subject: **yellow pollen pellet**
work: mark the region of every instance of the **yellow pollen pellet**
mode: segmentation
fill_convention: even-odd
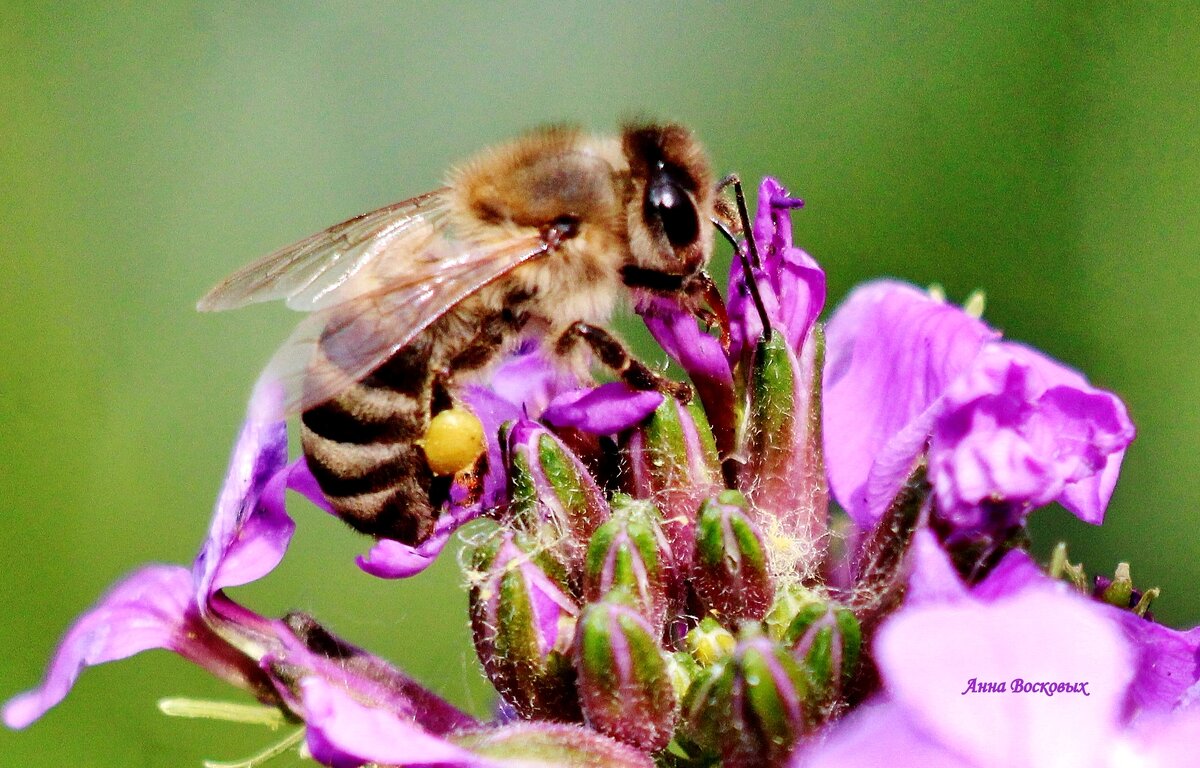
[[[431,420],[421,444],[424,450],[429,467],[436,475],[452,475],[472,466],[485,449],[485,442],[483,426],[479,419],[469,410],[456,406],[439,413]]]

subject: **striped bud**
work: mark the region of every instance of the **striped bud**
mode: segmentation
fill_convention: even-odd
[[[587,721],[596,730],[637,748],[652,752],[666,746],[672,738],[676,715],[676,697],[667,657],[657,641],[657,634],[646,618],[633,608],[611,600],[588,605],[580,619],[575,641],[575,660],[578,676],[580,702]]]
[[[468,593],[475,649],[489,678],[507,702],[522,716],[559,720],[577,720],[579,715],[574,685],[574,675],[569,656],[579,610],[568,589],[563,567],[531,544],[526,536],[506,530],[475,550],[471,559],[476,576]]]
[[[683,718],[687,724],[685,738],[701,750],[720,756],[722,766],[729,768],[773,767],[785,765],[797,739],[810,730],[812,719],[806,673],[786,648],[755,631],[747,631],[731,656],[708,669],[693,685],[684,703]]]
[[[822,717],[827,717],[839,710],[843,703],[844,692],[856,673],[862,641],[861,627],[858,620],[850,610],[836,603],[814,596],[797,611],[784,634],[783,640],[806,670],[813,689],[813,698]]]
[[[685,406],[673,398],[664,398],[664,402],[641,427],[632,432],[629,439],[628,452],[632,490],[635,496],[653,501],[663,513],[665,531],[677,557],[684,558],[676,564],[685,569],[693,548],[697,509],[703,500],[720,492],[724,487],[712,431],[701,407],[695,401]]]
[[[700,509],[692,574],[692,586],[703,605],[718,615],[726,625],[733,626],[741,620],[761,620],[766,613],[774,596],[774,587],[770,572],[767,552],[760,532],[747,513],[745,499],[739,491],[725,491],[716,498],[707,500]]]
[[[508,447],[509,477],[509,514],[515,527],[534,536],[540,545],[554,550],[573,574],[579,571],[590,537],[608,516],[608,505],[601,490],[592,478],[585,465],[552,434],[536,422],[523,418],[510,425],[502,439]]]
[[[823,461],[820,394],[824,341],[819,325],[806,341],[799,357],[789,345],[783,333],[776,333],[758,342],[750,374],[748,420],[745,430],[746,452],[749,457],[740,482],[750,499],[762,525],[771,524],[770,534],[794,550],[789,556],[801,570],[801,576],[811,576],[820,558],[816,556],[827,528],[828,492]]]
[[[607,595],[616,592],[625,596],[620,600],[637,608],[660,634],[666,618],[668,574],[670,551],[664,551],[655,511],[648,513],[615,499],[614,517],[598,529],[593,535],[586,554],[583,577],[583,595],[586,602],[598,602]]]

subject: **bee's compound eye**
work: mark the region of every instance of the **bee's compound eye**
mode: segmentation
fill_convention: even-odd
[[[664,233],[673,247],[682,248],[693,244],[699,236],[699,220],[695,207],[686,192],[669,177],[664,175],[651,183],[647,188],[644,207],[644,212],[647,220],[657,220],[661,225]]]
[[[484,451],[486,446],[483,426],[479,419],[468,409],[456,406],[439,413],[431,420],[422,442],[429,468],[437,475],[453,475],[472,466]]]

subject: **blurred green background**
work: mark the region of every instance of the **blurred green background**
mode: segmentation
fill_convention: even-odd
[[[232,268],[338,220],[435,186],[449,162],[539,122],[574,121],[599,130],[638,114],[685,121],[707,142],[717,166],[755,180],[769,171],[809,202],[796,221],[796,237],[829,271],[831,307],[857,282],[882,274],[944,285],[953,300],[984,287],[991,323],[1075,366],[1125,398],[1140,429],[1104,527],[1093,529],[1054,509],[1034,517],[1040,552],[1062,536],[1093,571],[1130,559],[1137,583],[1163,586],[1158,615],[1175,626],[1200,622],[1197,465],[1200,377],[1200,16],[1194,5],[1016,4],[716,4],[260,4],[211,3],[58,7],[9,1],[0,10],[0,252],[4,266],[0,439],[5,587],[0,594],[0,698],[33,685],[66,624],[119,576],[146,561],[189,562],[197,549],[254,374],[297,318],[278,306],[205,317],[192,311],[195,299]],[[476,670],[454,557],[408,584],[373,581],[351,563],[366,543],[323,514],[296,503],[299,530],[289,558],[268,580],[236,593],[260,611],[311,610],[344,636],[392,658],[453,701],[482,713],[491,702]],[[165,719],[153,707],[162,695],[237,696],[171,655],[160,652],[86,671],[71,698],[24,734],[0,733],[0,764],[31,766],[184,766],[245,756],[276,737],[251,727]]]

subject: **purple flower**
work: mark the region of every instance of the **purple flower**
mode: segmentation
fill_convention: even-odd
[[[452,393],[483,423],[487,461],[478,487],[453,486],[430,538],[416,547],[380,539],[357,565],[383,578],[414,577],[437,558],[459,526],[482,515],[466,563],[472,635],[481,666],[499,695],[495,720],[486,724],[458,710],[384,660],[337,637],[307,614],[267,618],[229,599],[223,589],[261,579],[281,561],[295,528],[283,504],[289,488],[330,510],[303,458],[289,464],[282,392],[269,380],[257,387],[204,543],[192,567],[149,565],[122,581],[68,631],[40,687],[9,702],[3,714],[9,727],[25,727],[64,697],[82,668],[155,648],[170,649],[303,723],[310,755],[328,766],[683,766],[1104,764],[1128,752],[1183,765],[1200,725],[1200,630],[1172,631],[1123,608],[1128,589],[1102,602],[1047,576],[1020,550],[973,560],[969,584],[958,570],[979,541],[1012,532],[1034,507],[1058,501],[1089,522],[1100,522],[1133,431],[1120,400],[1039,353],[1005,341],[976,318],[899,283],[873,283],[852,294],[825,332],[817,321],[825,299],[825,274],[791,239],[790,211],[801,204],[770,178],[760,188],[758,213],[731,273],[727,336],[719,340],[697,322],[696,298],[643,297],[638,307],[652,333],[688,374],[700,402],[687,404],[617,382],[588,387],[531,344],[503,362],[490,380]],[[827,506],[830,485],[852,517],[854,546],[831,554]]]
[[[908,285],[880,280],[855,290],[829,322],[824,391],[825,454],[833,493],[861,528],[871,527],[925,454],[937,505],[937,518],[953,537],[995,533],[1023,523],[1029,510],[1056,500],[1087,522],[1100,523],[1127,447],[1135,432],[1121,401],[1110,393],[1091,387],[1082,375],[1022,345],[998,341],[998,334],[977,319]]]
[[[236,604],[220,591],[225,587],[249,583],[269,573],[282,558],[294,526],[284,509],[284,493],[295,477],[304,491],[303,474],[287,463],[279,388],[265,381],[256,390],[215,509],[209,534],[191,569],[166,565],[146,566],[127,577],[78,619],[64,637],[39,688],[15,697],[5,706],[4,719],[8,726],[22,729],[63,699],[84,667],[120,659],[154,648],[171,650],[268,703],[280,705],[299,716],[306,717],[300,694],[301,682],[312,677],[332,681],[364,700],[387,704],[393,711],[421,717],[424,728],[440,735],[476,722],[377,658],[335,638],[307,617],[296,615],[283,620],[267,619]]]
[[[767,177],[759,187],[758,204],[752,231],[761,262],[761,269],[755,269],[753,277],[772,327],[784,334],[790,348],[798,354],[824,306],[826,289],[824,272],[813,258],[792,244],[790,211],[803,206],[803,201],[792,197],[777,180]],[[735,259],[731,265],[728,306],[732,341],[731,358],[738,359],[743,349],[756,344],[762,332],[762,323],[750,293],[747,276],[739,259]]]
[[[793,541],[792,561],[815,563],[816,543],[826,534],[827,490],[820,443],[819,338],[816,322],[825,301],[825,274],[812,258],[792,244],[790,211],[803,204],[773,179],[766,178],[760,187],[758,209],[751,229],[758,262],[747,272],[739,258],[731,265],[728,306],[731,347],[725,355],[717,339],[701,331],[686,308],[661,298],[645,301],[637,308],[655,339],[687,371],[700,396],[722,458],[738,457],[738,487],[750,498],[762,527]],[[772,337],[763,336],[763,314],[772,328]],[[752,287],[756,288],[762,307],[752,298]],[[737,400],[743,393],[749,407]],[[742,245],[750,260],[749,245]]]
[[[283,556],[295,526],[284,510],[283,495],[291,470],[286,464],[286,434],[281,412],[282,390],[270,381],[261,381],[255,390],[244,425],[231,458],[226,480],[218,499],[208,537],[191,571],[179,566],[158,565],[141,568],[121,581],[70,628],[59,645],[40,687],[12,699],[5,707],[5,722],[11,727],[26,727],[65,697],[83,667],[125,658],[145,650],[163,648],[174,651],[231,682],[249,689],[264,688],[264,679],[253,660],[246,658],[219,636],[205,618],[213,606],[211,598],[220,588],[248,583],[270,572]]]
[[[1122,696],[1132,678],[1130,646],[1100,606],[1047,581],[979,599],[968,594],[931,537],[921,533],[914,545],[913,597],[880,628],[872,646],[885,689],[874,701],[830,729],[826,741],[802,754],[795,765],[810,767],[845,764],[902,766],[909,765],[985,766],[1100,765],[1120,733]],[[1052,696],[1045,692],[1046,683],[1071,687]],[[1025,683],[1037,686],[1036,692],[1023,692]]]
[[[1192,750],[1183,748],[1182,734],[1198,732],[1200,710],[1167,718],[1163,709],[1132,721],[1128,702],[1132,690],[1154,682],[1150,664],[1137,664],[1138,655],[1159,652],[1123,628],[1116,609],[1080,595],[1063,582],[1048,579],[1023,552],[1012,552],[978,587],[967,589],[931,533],[922,530],[915,536],[910,554],[911,573],[907,603],[878,630],[872,651],[884,685],[873,700],[828,730],[822,743],[814,743],[797,755],[796,767],[815,768],[842,764],[892,766],[1106,766],[1114,755],[1142,753],[1158,747],[1166,765],[1191,765]],[[1170,737],[1165,744],[1146,738],[1150,733]]]
[[[724,455],[733,449],[736,434],[734,381],[731,363],[718,340],[700,328],[691,312],[670,299],[654,297],[639,302],[637,310],[651,334],[667,354],[681,365],[694,387],[712,426],[717,446]]]
[[[186,568],[165,565],[144,567],[119,582],[92,608],[77,620],[63,638],[39,687],[12,698],[4,707],[3,716],[6,726],[16,729],[25,728],[62,700],[85,667],[125,658],[149,649],[160,648],[170,649],[199,664],[226,681],[249,690],[262,682],[257,667],[241,659],[203,626],[192,607],[194,584]]]
[[[727,305],[731,334],[729,351],[722,350],[719,340],[701,330],[687,307],[663,298],[645,298],[636,308],[659,345],[686,370],[701,399],[722,456],[733,454],[739,426],[735,421],[737,379],[745,374],[745,360],[758,341],[764,327],[751,295],[748,280],[753,280],[759,290],[770,325],[781,332],[793,357],[804,358],[806,346],[812,343],[812,332],[825,300],[825,274],[812,258],[792,244],[790,211],[803,205],[775,180],[767,177],[760,186],[758,208],[751,230],[761,262],[748,277],[737,258],[731,266]],[[798,366],[796,380],[801,390],[812,379],[813,368]]]
[[[663,395],[657,392],[634,390],[622,382],[611,382],[594,388],[577,390],[560,395],[552,400],[540,417],[544,422],[556,428],[572,428],[597,435],[612,435],[631,428],[652,414],[663,401]]]

